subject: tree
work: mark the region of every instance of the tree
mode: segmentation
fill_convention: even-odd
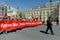
[[[22,18],[22,13],[19,13],[19,17]]]

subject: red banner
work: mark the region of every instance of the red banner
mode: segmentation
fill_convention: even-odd
[[[43,24],[42,23],[42,21],[40,20],[32,21],[34,20],[0,20],[0,31],[5,31],[12,30],[16,30],[18,28],[23,28],[29,26],[35,26]]]

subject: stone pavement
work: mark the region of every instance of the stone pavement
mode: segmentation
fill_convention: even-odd
[[[0,36],[0,40],[60,40],[60,26],[54,25],[53,26],[53,31],[55,34],[56,35],[51,35],[49,30],[48,33],[50,34],[45,34],[39,31],[45,31],[46,29],[46,25],[42,25],[40,26],[32,27],[21,29],[23,30],[17,30],[16,32],[12,32],[5,34],[1,34]]]

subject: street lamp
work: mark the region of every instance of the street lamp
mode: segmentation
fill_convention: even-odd
[[[50,12],[52,9],[52,0],[50,0]],[[50,17],[52,17],[52,13],[50,13]]]

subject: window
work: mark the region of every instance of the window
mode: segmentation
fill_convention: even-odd
[[[5,16],[7,16],[7,9],[5,7]]]
[[[45,12],[43,12],[43,16],[45,16]]]
[[[40,19],[42,19],[42,12],[40,12]]]
[[[49,11],[47,11],[47,17],[49,17]]]
[[[2,11],[0,8],[0,13],[1,15]]]
[[[40,12],[40,16],[42,16],[42,12]]]

